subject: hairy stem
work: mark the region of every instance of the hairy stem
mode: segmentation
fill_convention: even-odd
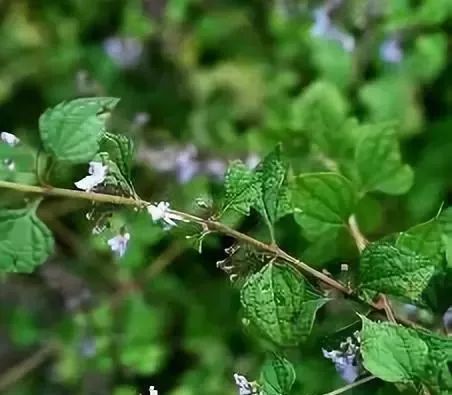
[[[183,219],[200,225],[204,228],[209,230],[218,232],[253,246],[262,251],[267,252],[289,263],[304,273],[308,274],[327,285],[349,296],[356,296],[353,291],[331,277],[313,268],[304,262],[288,254],[277,246],[264,243],[234,229],[220,222],[210,219],[206,219],[180,211],[172,210],[168,212],[177,215]],[[59,188],[35,186],[5,181],[0,181],[0,188],[8,189],[28,193],[35,193],[44,196],[50,196],[63,197],[88,200],[94,202],[133,206],[144,208],[152,203],[140,199],[124,197],[93,192],[79,191]],[[377,310],[383,310],[382,306],[376,303],[368,302],[368,304]]]
[[[351,215],[348,222],[349,224],[349,229],[350,233],[355,241],[355,243],[360,253],[363,251],[368,243],[367,239],[364,236],[361,232],[358,225],[355,215]]]
[[[338,395],[343,393],[351,389],[368,382],[376,378],[375,376],[370,376],[363,378],[345,386],[331,392],[324,394],[325,395]]]

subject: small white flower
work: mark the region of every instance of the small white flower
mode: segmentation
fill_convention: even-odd
[[[80,189],[87,191],[91,191],[94,187],[102,183],[105,179],[108,167],[103,165],[101,162],[97,162],[91,161],[89,164],[89,169],[88,171],[89,175],[80,180],[75,182],[75,186]]]
[[[124,234],[120,234],[108,240],[107,242],[110,247],[110,249],[120,257],[121,257],[125,254],[127,247],[128,241],[130,240],[130,236],[129,232]]]
[[[10,171],[14,171],[16,169],[15,162],[11,159],[5,159],[3,162],[6,168]]]
[[[179,215],[170,212],[169,209],[170,203],[161,201],[157,205],[153,204],[149,205],[147,208],[148,213],[151,215],[152,219],[156,222],[161,220],[165,222],[168,226],[174,226],[178,225],[173,221],[183,221],[184,219]]]
[[[0,132],[0,140],[7,144],[11,146],[13,146],[17,145],[20,141],[20,139],[13,134],[12,133],[4,132]]]
[[[239,395],[251,395],[255,393],[255,392],[251,383],[243,376],[236,373],[233,376],[236,384],[239,390]]]
[[[260,162],[261,161],[260,157],[256,154],[254,153],[250,153],[252,154],[249,154],[245,161],[246,166],[250,169],[254,169]]]
[[[152,395],[158,395],[158,391],[156,390],[154,386],[150,386],[149,389],[149,394]]]

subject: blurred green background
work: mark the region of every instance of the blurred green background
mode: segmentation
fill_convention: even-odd
[[[242,159],[250,166],[281,141],[295,169],[305,171],[325,169],[325,160],[313,149],[308,130],[301,130],[298,112],[305,88],[320,81],[331,106],[364,121],[388,121],[397,127],[404,157],[415,169],[415,184],[407,194],[398,197],[376,196],[361,202],[359,219],[362,230],[371,240],[434,216],[443,202],[450,203],[452,160],[452,2],[448,0],[340,0],[318,1],[274,0],[42,0],[0,1],[0,129],[17,134],[25,144],[16,149],[0,145],[0,178],[33,184],[33,156],[39,146],[38,117],[47,107],[74,97],[104,95],[122,98],[110,128],[134,139],[137,154],[133,177],[138,194],[149,201],[169,200],[176,209],[195,211],[197,198],[213,199],[220,194],[223,175],[229,160]],[[9,275],[0,284],[0,392],[10,395],[35,394],[107,394],[120,395],[147,394],[149,385],[168,395],[223,395],[237,393],[232,376],[235,371],[255,378],[266,353],[241,324],[239,294],[215,264],[233,240],[219,237],[207,238],[201,256],[179,231],[165,232],[146,216],[131,212],[118,213],[112,220],[120,226],[125,222],[132,237],[126,255],[119,261],[112,256],[103,236],[90,236],[94,224],[84,216],[91,210],[89,203],[49,198],[42,204],[40,215],[57,237],[56,254],[32,275]],[[314,395],[330,391],[344,384],[331,363],[322,357],[321,348],[337,343],[343,331],[356,321],[351,304],[339,302],[329,304],[320,312],[310,343],[291,352],[298,376],[293,393]],[[349,254],[349,248],[331,252],[326,241],[310,244],[303,240],[298,226],[291,219],[283,220],[278,231],[282,246],[321,268],[334,272]],[[86,173],[86,166],[80,166],[75,173],[59,167],[53,175],[56,185],[69,188]],[[256,217],[234,220],[243,231],[261,235]],[[22,196],[1,191],[1,205],[23,204]],[[384,390],[380,383],[369,383],[360,393],[377,393]],[[452,303],[450,295],[441,302],[443,311]],[[12,172],[6,159],[14,159],[17,168]]]

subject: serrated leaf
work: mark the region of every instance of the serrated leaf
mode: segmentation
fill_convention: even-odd
[[[319,237],[329,231],[337,231],[341,228],[347,225],[348,219],[353,212],[357,202],[357,196],[355,191],[351,182],[341,175],[334,173],[313,173],[311,174],[304,174],[295,178],[292,189],[292,200],[294,208],[295,219],[303,229],[307,238],[313,240]]]
[[[396,195],[405,193],[411,188],[414,178],[412,169],[409,166],[402,163],[399,147],[394,131],[385,124],[375,124],[366,126],[362,128],[362,136],[356,148],[355,155],[355,161],[359,177],[361,188],[364,192],[377,190],[388,194],[392,194]]]
[[[291,208],[287,178],[288,166],[282,160],[281,146],[279,144],[277,148],[263,159],[256,169],[256,175],[260,181],[260,191],[259,198],[256,203],[256,208],[271,226],[280,218],[292,211]]]
[[[364,367],[371,373],[377,377],[385,381],[392,382],[409,383],[421,373],[426,363],[428,352],[428,347],[419,337],[416,332],[403,327],[387,323],[375,323],[363,317],[363,328],[361,334],[361,354],[363,358]]]
[[[361,353],[364,367],[372,374],[385,381],[395,383],[403,383],[422,384],[427,387],[432,394],[448,394],[452,389],[452,376],[447,365],[452,362],[452,340],[423,330],[417,330],[390,323],[375,323],[362,316],[363,328],[361,334]]]
[[[110,133],[106,132],[103,136],[100,142],[99,152],[106,152],[109,154],[109,158],[115,163],[121,172],[125,177],[130,178],[133,156],[134,150],[134,146],[132,140],[128,137],[124,135]]]
[[[310,333],[317,311],[327,300],[322,298],[310,291],[303,277],[290,266],[271,263],[265,266],[257,273],[250,276],[241,290],[241,302],[246,316],[256,327],[259,331],[278,345],[282,347],[295,346],[304,340]]]
[[[0,210],[0,233],[2,236],[0,242],[0,272],[12,272],[29,273],[33,271],[38,265],[42,264],[53,251],[54,242],[51,232],[41,220],[36,215],[35,208],[26,208],[28,209],[6,210]]]
[[[96,191],[104,193],[125,196],[135,196],[135,191],[133,185],[130,179],[123,174],[115,162],[112,160],[107,152],[99,152],[93,159],[93,161],[101,162],[102,164],[107,166],[107,171],[106,176],[104,180],[101,184],[96,187]]]
[[[233,161],[230,165],[226,173],[225,180],[225,198],[221,212],[223,213],[230,209],[235,210],[245,215],[249,215],[251,206],[256,202],[259,196],[259,177],[240,161]]]
[[[259,382],[266,395],[288,395],[296,379],[296,375],[293,365],[285,358],[275,354],[272,358],[267,360],[264,364],[261,371]]]
[[[60,103],[54,107],[46,110],[41,116],[39,120],[39,127],[44,149],[58,160],[73,163],[82,163],[87,162],[92,159],[99,149],[99,142],[105,131],[105,125],[107,117],[117,104],[119,99],[111,97],[100,97],[96,98],[82,98]]]
[[[441,229],[437,219],[435,218],[425,223],[417,225],[404,232],[400,233],[395,243],[396,247],[402,250],[408,250],[430,259],[433,265],[437,266],[442,262],[443,256],[443,246]]]
[[[413,251],[405,248],[399,248],[387,242],[376,242],[368,245],[361,255],[359,270],[359,288],[361,293],[370,300],[379,293],[389,294],[389,295],[405,297],[413,300],[417,300],[427,286],[435,271],[435,264],[427,257],[420,255]]]
[[[447,262],[449,267],[452,267],[452,207],[449,207],[444,210],[441,213],[438,220],[439,222],[442,234],[442,238],[446,256]]]
[[[293,102],[292,109],[292,121],[293,129],[303,131],[325,155],[331,156],[340,151],[346,140],[338,130],[346,118],[347,109],[346,102],[335,85],[330,83],[321,81],[322,82],[315,82],[305,89],[299,97]]]

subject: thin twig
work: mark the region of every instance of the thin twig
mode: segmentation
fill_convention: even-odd
[[[349,229],[351,234],[360,253],[363,251],[368,243],[367,239],[364,236],[361,232],[358,225],[355,215],[351,215],[349,218]]]
[[[56,343],[48,343],[28,358],[8,370],[0,376],[0,392],[5,391],[9,387],[21,379],[44,362],[50,355],[56,351]]]
[[[375,376],[369,376],[354,382],[331,392],[326,393],[323,395],[336,395],[341,394],[351,389],[368,382],[376,378]]]

